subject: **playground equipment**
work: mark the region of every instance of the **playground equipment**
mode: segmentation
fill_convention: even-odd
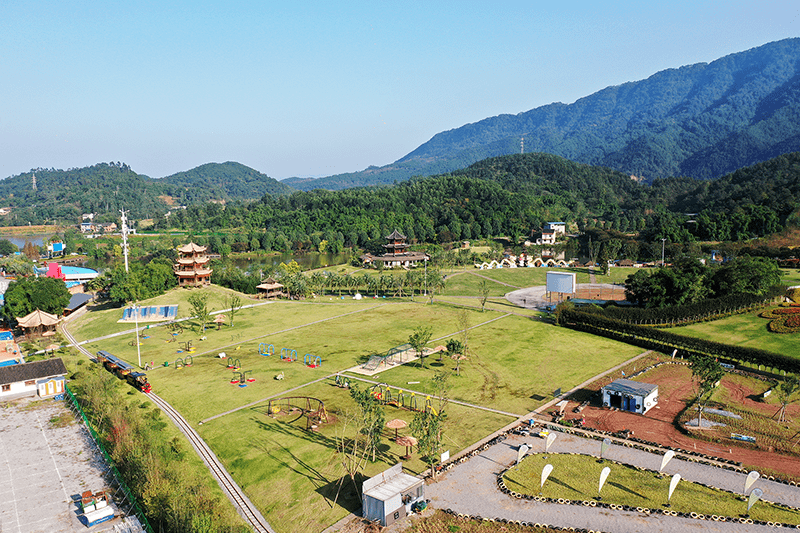
[[[255,381],[255,378],[247,378],[247,374],[251,373],[253,370],[248,370],[246,371],[236,372],[234,373],[236,377],[232,378],[230,382],[232,384],[238,384],[239,387],[242,388],[247,386],[247,383],[251,383]]]
[[[235,371],[240,369],[241,367],[240,361],[238,358],[234,358],[228,360],[227,368],[232,369]]]
[[[345,376],[341,376],[340,374],[336,374],[335,379],[335,383],[338,387],[343,388],[350,388],[350,383],[349,379]]]
[[[422,409],[420,409],[416,393],[412,391],[406,391],[400,388],[393,388],[384,383],[379,383],[369,388],[370,393],[373,398],[383,404],[391,405],[400,408],[405,408],[414,411],[423,410],[427,412],[431,412],[435,415],[437,414],[432,405],[432,400],[430,396],[426,396]]]
[[[274,355],[275,349],[272,344],[264,343],[260,343],[258,349],[259,355],[266,356],[270,356]]]
[[[188,355],[184,358],[177,358],[174,364],[175,369],[179,369],[185,366],[192,366],[192,363],[193,359],[191,355]]]
[[[310,368],[314,368],[321,367],[321,363],[322,361],[320,356],[316,356],[307,353],[304,357],[304,365]]]
[[[274,379],[277,380],[283,380],[284,378],[284,372],[280,372],[280,373],[276,375]]]
[[[280,413],[284,413],[288,414],[299,411],[298,419],[302,417],[306,417],[306,429],[316,430],[317,426],[323,422],[328,422],[327,413],[323,402],[316,398],[304,396],[290,397],[278,398],[269,400],[267,411],[269,416],[274,417]]]
[[[293,362],[297,360],[297,351],[294,349],[282,348],[281,353],[281,360],[284,361]]]

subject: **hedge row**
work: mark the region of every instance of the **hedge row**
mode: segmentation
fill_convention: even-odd
[[[560,323],[567,327],[617,340],[644,348],[670,354],[676,349],[683,355],[698,354],[756,365],[761,365],[793,373],[800,373],[800,359],[794,358],[760,349],[725,344],[704,339],[681,336],[667,331],[629,323],[607,317],[602,315],[566,306],[560,310]]]
[[[650,308],[620,307],[610,306],[605,309],[604,314],[611,318],[630,323],[641,325],[650,325],[662,327],[670,327],[717,319],[748,311],[767,305],[776,298],[786,293],[786,286],[779,285],[771,288],[763,295],[745,293],[733,294],[718,298],[708,299],[692,304],[662,308]]]

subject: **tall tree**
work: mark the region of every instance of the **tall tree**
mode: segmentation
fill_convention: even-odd
[[[702,428],[702,414],[706,406],[710,400],[714,390],[724,374],[724,370],[718,361],[710,357],[703,355],[694,355],[689,358],[691,363],[692,375],[698,409],[698,427]]]
[[[188,301],[191,307],[191,314],[195,318],[200,329],[204,334],[206,330],[206,326],[210,320],[210,311],[208,304],[209,294],[204,291],[200,292],[194,292],[189,296]]]
[[[430,340],[432,335],[432,327],[424,327],[420,326],[414,330],[414,331],[409,337],[408,342],[416,352],[420,360],[420,366],[424,366],[424,351],[425,347]]]
[[[778,398],[781,405],[779,420],[781,422],[785,422],[786,407],[793,401],[792,397],[800,388],[800,380],[794,375],[787,375],[779,385],[777,389]]]

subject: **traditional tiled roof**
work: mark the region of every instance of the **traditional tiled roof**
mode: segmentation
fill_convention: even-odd
[[[205,252],[207,249],[207,247],[198,245],[192,242],[188,244],[177,248],[178,252],[183,253],[192,253]]]
[[[50,377],[67,375],[67,371],[61,358],[56,358],[39,361],[0,367],[0,385]]]
[[[407,237],[399,232],[399,231],[395,229],[390,235],[386,236],[387,241],[388,240],[403,240],[407,239]]]

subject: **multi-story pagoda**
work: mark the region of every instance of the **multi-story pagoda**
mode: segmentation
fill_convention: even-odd
[[[409,246],[406,241],[407,237],[395,229],[390,235],[386,236],[388,243],[382,246],[387,250],[384,254],[377,256],[370,254],[364,254],[361,258],[365,264],[371,264],[382,263],[386,268],[397,267],[403,267],[405,268],[415,266],[419,263],[429,260],[427,253],[408,251]]]
[[[177,248],[179,255],[177,263],[174,267],[175,274],[178,278],[179,286],[184,287],[206,286],[210,284],[212,269],[208,268],[209,257],[206,253],[207,247],[198,245],[193,242]]]
[[[398,256],[407,253],[408,244],[406,242],[407,237],[395,229],[391,234],[386,237],[388,243],[382,246],[388,251],[383,256]]]

